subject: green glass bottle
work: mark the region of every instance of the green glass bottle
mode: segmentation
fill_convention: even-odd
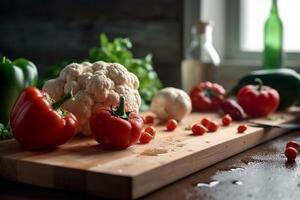
[[[278,68],[282,67],[283,63],[283,25],[279,15],[277,4],[277,0],[272,0],[272,4],[271,8],[270,13],[265,23],[264,30],[264,42],[263,63],[263,68],[266,69],[271,69]]]

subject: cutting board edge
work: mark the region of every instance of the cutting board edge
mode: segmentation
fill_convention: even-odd
[[[233,140],[221,143],[200,152],[195,152],[192,154],[183,158],[174,161],[164,165],[165,166],[156,167],[146,172],[139,174],[133,178],[133,188],[137,188],[135,192],[133,189],[133,199],[136,199],[146,195],[158,189],[181,179],[205,168],[222,161],[258,145],[280,136],[288,132],[287,130],[281,129],[275,129],[275,128],[268,130],[261,128],[254,132],[243,137],[236,138]],[[194,159],[197,160],[197,157],[202,157],[198,154],[208,151],[212,151],[216,153],[220,153],[224,152],[222,147],[228,148],[230,145],[227,143],[236,143],[244,145],[243,149],[238,149],[235,151],[230,152],[226,155],[224,157],[222,156],[215,161],[211,161],[206,163],[202,161],[196,163],[202,163],[203,166],[194,164],[192,171],[190,163],[187,171],[176,177],[168,176],[163,176],[162,172],[165,171],[161,168],[172,168],[176,168],[176,172],[181,170],[178,170],[180,164],[185,163],[183,160],[189,161]],[[158,184],[153,184],[147,187],[140,188],[145,183],[151,183],[151,180],[162,179],[160,178],[165,177],[169,178]],[[300,117],[293,119],[284,123],[291,123],[300,121]],[[244,142],[248,139],[256,139],[261,138],[255,142],[251,143]],[[187,169],[187,167],[180,167],[183,169]],[[215,151],[215,149],[220,149],[219,151]],[[168,173],[171,175],[173,173]],[[206,157],[209,158],[209,156]]]

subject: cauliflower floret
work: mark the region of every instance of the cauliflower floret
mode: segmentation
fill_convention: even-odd
[[[60,79],[51,79],[47,81],[46,81],[43,87],[43,90],[48,92],[47,93],[52,97],[50,98],[55,99],[53,100],[57,101],[62,98],[65,93],[64,94],[64,89],[65,81]]]
[[[90,134],[89,119],[92,113],[97,109],[114,107],[118,105],[120,96],[124,96],[125,100],[125,107],[126,111],[133,111],[138,112],[141,104],[141,99],[138,92],[139,82],[138,78],[132,73],[128,72],[126,68],[122,65],[117,63],[108,63],[101,61],[93,63],[85,62],[81,64],[75,63],[66,66],[61,72],[57,79],[53,79],[46,82],[43,89],[45,91],[56,101],[63,97],[72,88],[75,100],[70,100],[63,104],[63,108],[73,113],[78,118],[79,124],[78,132],[82,133],[89,136]]]

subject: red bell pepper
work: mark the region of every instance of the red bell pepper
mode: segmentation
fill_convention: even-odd
[[[125,112],[124,105],[124,97],[121,97],[119,105],[117,109],[105,109],[101,108],[95,111],[92,115],[90,119],[90,126],[92,134],[96,140],[100,145],[101,148],[105,149],[114,150],[118,150],[125,149],[134,144],[138,141],[140,137],[142,132],[142,128],[144,123],[142,117],[133,112]]]
[[[240,89],[237,95],[237,98],[238,102],[249,116],[256,117],[262,117],[267,116],[267,115],[276,111],[279,105],[280,99],[279,93],[274,89],[268,86],[264,86],[262,81],[259,79],[254,79],[257,83],[257,85],[247,85]]]
[[[225,89],[220,85],[216,83],[212,83],[207,81],[206,82],[202,82],[193,87],[190,93],[190,97],[192,102],[192,106],[194,111],[214,111],[218,109],[223,101],[225,93]]]
[[[14,106],[10,116],[10,123],[12,131],[14,137],[20,144],[29,149],[34,150],[52,148],[63,144],[73,137],[78,126],[77,118],[71,113],[64,110],[60,107],[64,102],[72,97],[71,91],[59,101],[55,102],[44,92],[34,87],[29,87],[22,92],[18,98]]]

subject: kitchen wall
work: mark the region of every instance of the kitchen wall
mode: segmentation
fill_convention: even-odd
[[[155,68],[165,85],[174,86],[180,86],[180,63],[182,56],[183,0],[132,0],[128,1],[116,0],[105,1],[101,0],[28,0],[24,1],[16,0],[1,0],[0,15],[0,54],[15,58],[20,56],[28,58],[35,62],[38,66],[40,71],[44,72],[49,65],[56,63],[66,58],[77,60],[87,57],[88,48],[98,45],[98,35],[103,32],[108,34],[110,38],[115,37],[130,37],[134,45],[134,52],[138,57],[144,56],[148,53],[153,53]]]

